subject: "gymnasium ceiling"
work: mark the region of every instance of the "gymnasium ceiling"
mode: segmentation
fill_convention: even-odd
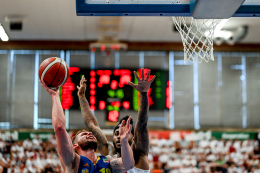
[[[98,36],[98,25],[99,17],[82,17],[76,16],[75,5],[75,0],[0,0],[0,22],[4,27],[11,41],[20,40],[70,40],[79,41],[96,40]],[[159,42],[180,42],[181,40],[179,33],[173,31],[173,22],[171,17],[122,17],[120,24],[119,39],[126,41],[133,41],[137,42],[140,41],[144,42],[148,41]],[[260,18],[232,18],[226,23],[225,27],[230,28],[234,28],[239,26],[246,25],[249,27],[248,33],[245,39],[240,43],[260,43],[259,29]],[[22,15],[26,18],[24,22],[22,31],[10,31],[8,22],[5,22],[5,17],[12,15]]]

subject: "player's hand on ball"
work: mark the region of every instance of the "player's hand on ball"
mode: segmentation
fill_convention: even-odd
[[[141,76],[141,80],[138,76],[134,70],[134,74],[136,78],[137,78],[138,82],[137,84],[134,84],[130,81],[128,81],[128,84],[133,87],[140,92],[148,92],[149,89],[151,84],[154,80],[156,77],[154,74],[153,78],[149,81],[148,82],[149,78],[150,75],[151,71],[152,70],[149,70],[147,76],[145,80],[144,75],[144,69],[142,68]]]
[[[59,89],[54,90],[49,88],[44,81],[39,80],[39,81],[44,89],[52,96],[57,95],[59,95]]]
[[[130,123],[131,117],[132,116],[130,116],[125,124],[125,120],[123,120],[119,128],[119,133],[121,142],[122,141],[127,141],[128,138],[131,132],[132,126]]]
[[[77,86],[78,91],[77,95],[78,93],[78,96],[85,96],[86,86],[86,81],[87,81],[84,76],[85,75],[83,75],[80,82],[80,86]]]

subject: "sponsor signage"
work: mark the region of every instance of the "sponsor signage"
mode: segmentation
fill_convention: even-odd
[[[259,138],[260,140],[260,133],[256,132],[228,132],[204,131],[149,131],[149,135],[151,139],[152,136],[156,136],[159,139],[169,139],[173,141],[179,141],[185,139],[183,140],[190,141],[198,141],[204,139],[209,140],[213,137],[214,137],[218,140],[222,138],[225,140],[230,139],[234,140],[237,139],[243,140],[248,139],[255,139]]]
[[[149,131],[149,135],[150,139],[154,136],[158,139],[169,139],[173,141],[179,141],[183,140],[190,141],[198,141],[204,139],[210,140],[213,136],[214,137],[218,140],[222,138],[225,140],[230,139],[234,140],[237,139],[243,140],[248,139],[260,139],[260,133],[258,132],[233,132],[201,131],[170,131],[164,130],[166,131],[161,131],[157,130],[159,131]],[[38,135],[40,139],[44,141],[50,139],[54,133],[53,131],[24,131],[20,132],[17,130],[13,130],[15,131],[4,131],[0,132],[0,136],[4,141],[9,140],[10,137],[12,137],[14,141],[19,140],[25,140],[29,138],[33,139]],[[112,131],[108,133],[106,130],[102,130],[109,135],[112,135]]]
[[[212,136],[214,136],[217,140],[223,138],[225,140],[230,139],[234,140],[235,139],[245,140],[246,139],[256,139],[258,133],[256,132],[212,132]]]
[[[17,140],[19,140],[19,136],[18,138],[19,134],[18,131],[14,130],[16,131],[8,131],[0,132],[0,138],[4,140],[5,141],[9,140],[10,138],[11,136],[12,138],[12,139],[16,141]]]

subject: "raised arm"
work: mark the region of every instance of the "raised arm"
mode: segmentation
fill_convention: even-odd
[[[138,118],[135,126],[134,133],[135,133],[134,138],[134,142],[132,146],[134,153],[135,157],[136,167],[142,169],[149,169],[149,165],[147,157],[148,156],[149,146],[149,137],[147,125],[148,119],[148,112],[149,108],[148,103],[148,91],[150,87],[151,84],[155,78],[155,74],[153,77],[149,82],[149,78],[150,74],[150,69],[145,80],[144,75],[144,71],[142,68],[141,80],[137,75],[135,71],[134,74],[136,78],[137,78],[138,82],[137,84],[133,84],[132,82],[128,82],[129,84],[130,85],[140,92],[140,101],[139,105]],[[139,158],[144,158],[142,159]]]
[[[89,131],[93,133],[93,134],[97,139],[98,144],[97,145],[98,149],[102,155],[107,155],[111,153],[113,148],[112,144],[108,143],[106,136],[103,133],[99,126],[98,122],[96,118],[92,112],[90,108],[89,104],[85,96],[86,84],[86,80],[83,74],[81,81],[80,82],[80,86],[77,86],[78,90],[79,104],[80,102],[82,116],[84,120],[84,122],[88,130]]]
[[[133,156],[133,152],[131,146],[129,145],[128,138],[131,132],[132,125],[130,123],[131,118],[130,116],[125,124],[125,120],[123,120],[119,128],[120,141],[121,145],[121,158],[111,157],[113,156],[107,156],[107,157],[110,161],[111,168],[112,168],[114,172],[125,172],[133,168],[135,164],[135,162]]]
[[[62,161],[65,167],[71,167],[73,163],[75,163],[77,155],[76,155],[74,151],[72,142],[65,128],[66,122],[62,107],[60,102],[58,90],[55,91],[47,87],[47,85],[42,81],[40,81],[41,84],[46,91],[51,95],[52,99],[52,122],[53,126],[56,136],[57,144],[57,148]]]
[[[139,154],[148,155],[149,143],[149,137],[147,125],[148,119],[148,109],[149,111],[148,102],[148,96],[147,92],[141,92],[140,95],[140,100],[138,114],[138,118],[135,127],[134,131],[135,131],[134,145],[134,149],[141,153]]]

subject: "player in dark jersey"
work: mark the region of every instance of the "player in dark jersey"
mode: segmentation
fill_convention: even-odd
[[[142,69],[141,77],[140,79],[137,75],[135,71],[134,74],[139,83],[135,84],[129,81],[128,84],[140,92],[139,97],[140,95],[140,101],[139,105],[138,118],[134,129],[134,133],[129,136],[128,141],[131,145],[132,151],[134,155],[135,165],[133,169],[129,170],[130,173],[140,172],[145,173],[151,172],[150,171],[148,158],[149,144],[149,138],[147,126],[149,105],[148,107],[148,91],[152,82],[155,78],[155,74],[149,82],[150,73],[150,69],[145,79],[144,74],[144,69]],[[80,86],[77,86],[78,90],[78,95],[81,108],[82,116],[87,127],[94,135],[97,139],[98,143],[98,149],[102,155],[110,155],[112,161],[122,157],[122,153],[119,151],[122,146],[119,142],[120,137],[118,134],[118,129],[115,129],[113,136],[113,142],[117,144],[114,146],[108,142],[105,136],[102,132],[94,115],[90,109],[89,104],[85,96],[86,85],[85,82],[86,80],[84,76],[83,76],[80,83]]]
[[[110,161],[112,157],[98,156],[96,154],[97,144],[97,140],[94,135],[90,132],[86,131],[81,131],[74,137],[72,142],[65,128],[66,122],[62,107],[60,101],[59,94],[58,90],[55,91],[47,87],[47,85],[42,81],[40,81],[41,84],[46,91],[51,95],[52,101],[52,122],[53,126],[56,136],[58,153],[59,153],[62,166],[66,173],[111,173],[112,171],[117,172],[124,172],[128,170],[133,168],[134,164],[133,154],[130,146],[127,140],[130,134],[132,126],[130,124],[131,116],[126,122],[124,121],[120,127],[120,132],[122,148],[123,157],[116,160]]]

